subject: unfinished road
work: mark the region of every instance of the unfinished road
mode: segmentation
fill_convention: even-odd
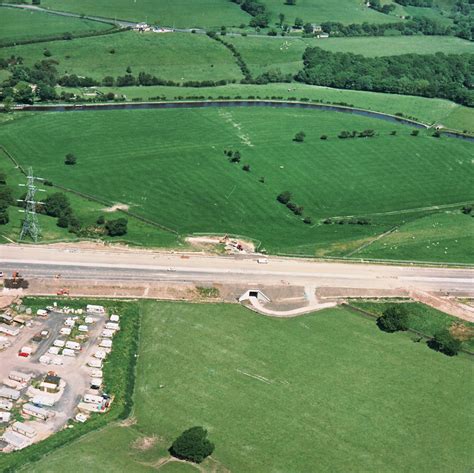
[[[140,250],[110,248],[94,249],[77,246],[1,245],[0,250],[0,272],[20,271],[27,279],[43,278],[48,279],[60,275],[63,280],[107,281],[130,282],[145,281],[238,284],[287,285],[370,289],[375,290],[400,289],[474,296],[474,269],[462,269],[331,262],[321,262],[302,259],[269,257],[267,264],[258,264],[257,257],[243,256],[211,256],[199,254],[180,254]]]

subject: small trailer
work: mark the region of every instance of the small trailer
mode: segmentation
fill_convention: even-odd
[[[16,336],[19,334],[20,330],[20,328],[15,326],[11,326],[4,324],[0,324],[0,332],[5,334],[9,336]]]
[[[23,346],[19,351],[18,356],[27,358],[28,357],[33,353],[33,348],[29,346]]]
[[[32,403],[37,406],[41,407],[45,406],[47,407],[51,407],[55,404],[55,400],[52,396],[42,395],[35,395],[31,400]]]
[[[72,329],[68,327],[64,327],[60,329],[60,335],[68,336],[70,335],[72,330],[70,330]]]
[[[105,324],[105,328],[109,330],[117,331],[120,330],[120,325],[118,323],[112,322],[108,322]]]
[[[37,430],[32,427],[24,423],[20,422],[15,422],[12,426],[13,431],[25,436],[29,438],[34,438],[37,434]]]
[[[19,399],[21,395],[20,391],[10,388],[3,386],[1,387],[0,388],[0,397],[3,398],[15,401]]]
[[[31,380],[32,376],[30,373],[25,373],[18,371],[12,370],[9,374],[9,378],[16,381],[23,383],[27,383]]]
[[[64,348],[62,352],[62,355],[70,357],[75,357],[76,355],[76,351],[72,350],[74,349]]]
[[[23,405],[22,413],[26,415],[31,416],[44,421],[47,420],[55,414],[53,412],[43,408],[30,403],[27,403]]]
[[[93,356],[98,359],[103,360],[106,358],[107,354],[104,350],[97,350],[94,354]]]
[[[115,314],[112,314],[110,317],[110,322],[113,322],[118,323],[120,320],[120,316]]]
[[[0,423],[6,423],[10,421],[11,417],[11,413],[9,412],[1,412],[0,410]]]
[[[83,397],[84,402],[94,404],[101,405],[104,403],[104,399],[102,396],[98,396],[94,394],[85,393],[84,398]]]
[[[38,309],[36,313],[36,315],[43,317],[47,317],[48,315],[48,311],[44,309]]]
[[[89,366],[93,368],[102,368],[102,360],[95,358],[92,358],[87,361],[88,366]]]
[[[67,341],[65,345],[66,348],[74,350],[79,351],[81,350],[81,346],[79,343],[72,341]]]
[[[99,347],[104,348],[112,348],[112,340],[110,339],[104,339],[100,342]]]
[[[79,325],[78,330],[81,332],[87,333],[88,331],[88,326],[86,325]]]
[[[103,306],[97,305],[92,305],[90,304],[86,306],[86,311],[88,314],[95,315],[105,315],[105,309]]]
[[[5,399],[0,399],[0,409],[7,410],[5,411],[9,411],[13,408],[13,404],[12,402]]]
[[[108,329],[104,329],[101,334],[101,337],[104,338],[111,338],[113,337],[115,332],[112,330]]]

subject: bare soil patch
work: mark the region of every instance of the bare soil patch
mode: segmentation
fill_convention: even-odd
[[[461,341],[467,341],[473,338],[474,336],[474,329],[465,325],[462,323],[457,323],[457,322],[452,324],[449,330],[453,337]]]
[[[133,448],[140,451],[145,451],[151,449],[158,441],[158,437],[154,436],[149,436],[151,437],[142,437],[135,440],[132,444],[132,448]]]
[[[224,236],[223,237],[208,235],[210,236],[195,236],[186,238],[186,242],[192,245],[193,247],[207,251],[223,250],[226,254],[240,254],[255,253],[255,246],[253,242],[241,239]]]
[[[129,205],[120,203],[116,203],[110,207],[103,208],[102,210],[105,212],[114,212],[118,210],[128,211],[129,209]]]

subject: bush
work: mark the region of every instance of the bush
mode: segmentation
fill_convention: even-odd
[[[47,198],[43,202],[45,213],[50,216],[54,217],[58,217],[69,214],[71,213],[71,209],[69,199],[64,193],[58,192],[48,195]]]
[[[66,165],[74,165],[77,163],[77,159],[75,155],[71,153],[68,153],[65,157],[65,161],[64,161]]]
[[[408,315],[407,310],[402,306],[398,305],[394,305],[389,307],[384,311],[382,316],[377,319],[377,323],[378,327],[382,330],[390,333],[398,331],[406,331],[408,328]]]
[[[207,430],[200,426],[196,426],[184,431],[173,443],[169,450],[170,454],[180,459],[191,461],[196,463],[200,463],[214,451],[214,444],[207,439]]]
[[[461,342],[453,337],[447,328],[436,333],[432,339],[428,341],[428,346],[432,349],[440,352],[448,356],[456,356],[461,348]]]
[[[306,216],[303,220],[304,223],[309,225],[312,224],[312,218],[307,216],[307,218]]]
[[[326,135],[321,135],[320,139],[323,140],[327,140],[328,138],[328,136]]]
[[[418,136],[419,134],[419,130],[415,129],[413,131],[412,129],[411,136]]]
[[[113,237],[116,236],[121,236],[126,234],[127,232],[127,227],[128,223],[127,219],[123,218],[119,218],[117,219],[108,221],[105,225],[106,230],[108,235]]]
[[[302,130],[295,135],[294,140],[296,142],[303,142],[305,138],[306,135]]]
[[[285,205],[286,205],[290,202],[291,198],[291,193],[288,191],[284,191],[277,196],[277,201]]]
[[[249,172],[250,172],[250,166],[249,164],[245,164],[242,168],[244,171]]]
[[[96,223],[99,225],[103,225],[105,222],[105,217],[102,215],[101,215],[97,218]]]

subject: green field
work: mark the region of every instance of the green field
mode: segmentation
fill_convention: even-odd
[[[110,24],[76,18],[63,17],[46,13],[29,11],[12,8],[0,7],[0,43],[5,42],[35,39],[47,36],[51,36],[67,32],[72,33],[82,33],[92,31],[102,30],[111,28]]]
[[[353,255],[364,258],[391,258],[395,255],[401,260],[438,261],[463,261],[466,250],[472,255],[474,228],[474,217],[457,212],[445,212],[420,218],[403,225],[395,232],[375,242],[369,246]],[[474,259],[469,258],[469,263],[474,263]]]
[[[124,76],[129,65],[135,77],[140,72],[146,72],[168,80],[182,81],[191,80],[202,80],[241,79],[242,75],[229,51],[223,46],[204,35],[178,34],[160,34],[152,33],[142,34],[132,31],[102,37],[77,39],[72,41],[59,41],[6,48],[0,52],[1,56],[8,57],[12,54],[23,57],[26,65],[32,65],[36,62],[44,59],[43,52],[47,49],[52,53],[51,58],[59,62],[56,66],[60,75],[69,74],[86,75],[100,80],[107,76]]]
[[[237,37],[230,37],[225,40],[232,43],[242,55],[253,75],[257,76],[266,71],[279,68],[283,73],[295,74],[303,69],[303,53],[307,47],[318,47],[333,52],[349,52],[371,57],[396,55],[412,53],[419,54],[433,54],[437,52],[442,52],[448,54],[474,53],[474,47],[471,42],[453,37],[421,36],[401,36],[397,37],[379,37],[375,39],[371,37],[339,38],[317,39],[313,38]]]
[[[317,23],[328,21],[340,22],[345,24],[366,22],[373,23],[393,22],[397,20],[396,18],[380,13],[365,6],[365,2],[361,0],[344,0],[330,1],[322,0],[298,0],[295,6],[290,6],[285,4],[284,0],[261,0],[272,14],[275,21],[280,13],[284,13],[287,24],[293,24],[296,17],[302,18],[304,22]]]
[[[377,329],[374,321],[339,308],[293,319],[279,320],[262,317],[235,305],[207,305],[176,303],[148,303],[144,305],[134,409],[135,425],[111,425],[53,453],[24,470],[31,473],[127,471],[133,473],[154,472],[174,438],[183,430],[194,425],[204,425],[217,449],[201,466],[202,472],[300,472],[315,471],[335,473],[347,471],[397,473],[404,471],[438,473],[467,471],[473,461],[473,410],[470,398],[473,386],[472,361],[463,355],[453,358],[432,351],[423,343],[414,343],[408,333],[388,334]],[[140,440],[155,436],[156,444],[147,450],[139,450]],[[170,472],[194,472],[186,465],[168,465]]]
[[[449,138],[436,139],[423,132],[417,137],[410,136],[411,128],[368,118],[321,111],[271,109],[214,108],[204,109],[84,112],[22,115],[0,127],[0,142],[24,165],[32,165],[38,174],[66,187],[94,195],[109,202],[118,202],[130,205],[130,210],[186,235],[194,232],[239,234],[256,239],[269,251],[324,256],[345,256],[391,228],[429,213],[427,207],[452,204],[454,211],[474,199],[472,188],[472,144]],[[284,190],[292,191],[294,202],[305,207],[303,215],[312,217],[314,223],[306,225],[275,199]],[[336,137],[341,130],[362,130],[371,128],[380,134],[372,139],[342,140]],[[353,216],[370,218],[371,225],[325,225],[320,222],[327,218],[349,218]],[[468,238],[452,257],[451,262],[472,262],[474,256]],[[243,159],[240,165],[230,163],[224,155],[224,149],[240,150]],[[79,163],[73,167],[63,165],[64,154],[75,152]],[[294,134],[301,130],[307,131],[305,143],[293,143]],[[243,163],[251,166],[251,172],[241,170]],[[322,134],[330,136],[326,142],[319,139]],[[398,136],[389,136],[394,129]],[[423,242],[423,231],[418,229]]]
[[[451,329],[461,323],[471,331],[462,341],[463,348],[468,350],[474,353],[474,323],[467,322],[456,318],[421,303],[404,302],[399,304],[407,309],[408,316],[408,325],[410,329],[415,330],[422,333],[428,337],[432,337],[438,332],[444,329]],[[393,304],[393,302],[354,301],[350,304],[375,315],[382,315],[385,310]]]
[[[43,0],[42,6],[51,9],[112,18],[142,22],[180,28],[189,27],[220,27],[221,25],[238,26],[242,23],[248,24],[250,16],[241,10],[239,6],[227,0],[127,0],[76,0],[72,2],[68,0]]]
[[[174,234],[149,225],[128,215],[128,231],[126,236],[119,239],[101,236],[107,240],[129,244],[168,247],[179,247],[183,246]],[[76,214],[84,223],[85,227],[93,227],[98,217],[102,215],[107,219],[115,219],[125,216],[120,211],[110,212],[103,211],[108,205],[90,201],[68,192],[68,197]],[[74,233],[70,233],[67,229],[58,227],[56,223],[57,219],[39,214],[38,217],[42,235],[41,241],[45,242],[64,241],[73,241],[78,239]],[[14,199],[21,199],[24,191],[18,184],[25,185],[26,177],[15,168],[5,154],[0,149],[0,171],[7,174],[7,184],[14,190]],[[18,241],[24,216],[16,207],[10,207],[9,212],[10,220],[8,224],[0,226],[0,242]],[[41,186],[42,192],[37,195],[44,200],[48,194],[59,191],[57,189],[47,186]],[[100,236],[91,234],[90,238],[95,239]]]
[[[313,86],[297,83],[290,84],[268,84],[264,86],[237,84],[229,84],[225,86],[196,88],[159,86],[145,87],[127,87],[115,88],[101,87],[99,90],[105,93],[112,92],[129,100],[156,100],[156,96],[168,100],[198,97],[216,99],[220,97],[241,98],[253,97],[262,98],[280,97],[284,99],[306,99],[349,104],[354,107],[392,114],[402,113],[407,116],[428,124],[441,124],[449,128],[462,131],[467,130],[474,134],[474,109],[462,106],[447,100],[360,91],[355,91]],[[80,96],[84,94],[84,89],[67,89]]]

